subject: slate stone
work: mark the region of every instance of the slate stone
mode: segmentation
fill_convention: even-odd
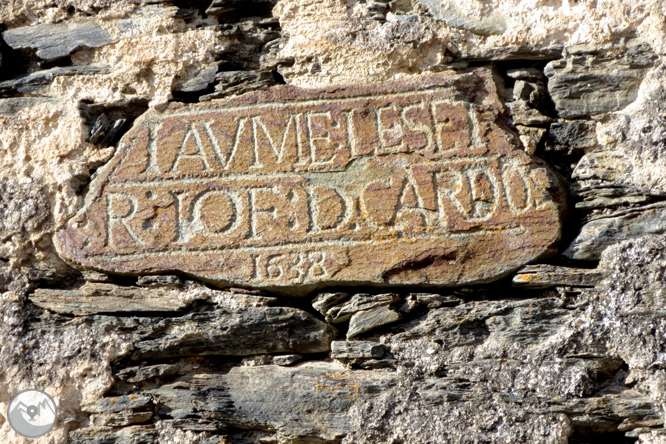
[[[272,363],[276,365],[283,366],[290,366],[302,360],[303,360],[303,355],[299,354],[290,354],[288,355],[280,355],[272,357]]]
[[[543,288],[559,286],[584,287],[594,287],[599,284],[606,274],[603,270],[563,267],[550,265],[540,264],[538,265],[529,265],[520,269],[512,279],[513,285],[522,287],[533,288]]]
[[[61,289],[37,289],[30,296],[31,302],[40,307],[57,313],[83,315],[102,313],[147,312],[174,312],[181,311],[195,300],[204,300],[217,303],[228,308],[235,308],[255,306],[265,306],[275,302],[274,298],[239,294],[234,292],[211,290],[200,284],[190,282],[182,288],[178,285],[159,285],[152,288],[125,286],[100,282],[89,282],[78,288],[69,290]]]
[[[456,305],[462,302],[461,298],[455,296],[430,293],[412,293],[408,296],[415,298],[416,302],[419,304],[428,306],[430,308],[438,308],[442,306],[449,306]]]
[[[109,66],[100,65],[88,65],[84,66],[79,66],[57,67],[39,71],[12,79],[0,82],[0,94],[20,93],[24,94],[31,93],[37,93],[43,85],[47,85],[53,81],[56,77],[63,76],[88,75],[97,75],[106,74],[110,72]]]
[[[542,82],[546,80],[545,76],[542,70],[535,68],[518,68],[507,70],[507,76],[516,80],[519,80],[531,82]]]
[[[136,37],[145,33],[141,21],[150,20],[159,20],[163,18],[173,16],[177,11],[178,7],[166,7],[150,5],[138,8],[127,18],[106,22],[93,18],[85,18],[72,23],[47,23],[10,29],[2,33],[3,40],[13,49],[31,49],[36,50],[36,55],[45,62],[65,57],[80,48],[98,48],[118,41],[124,38]]]
[[[158,434],[153,425],[148,426],[135,426],[125,427],[119,430],[111,427],[93,427],[71,431],[68,435],[68,444],[154,444],[158,438]]]
[[[619,211],[591,221],[585,224],[578,235],[563,253],[567,258],[590,261],[599,259],[603,251],[608,247],[623,240],[638,238],[650,234],[666,234],[666,203],[657,203]]]
[[[204,67],[200,70],[196,76],[174,87],[174,92],[191,93],[201,92],[208,88],[216,79],[219,63],[215,63]]]
[[[543,138],[547,132],[546,128],[542,128],[520,125],[515,125],[520,135],[521,142],[522,142],[526,153],[530,155],[534,155],[537,149]]]
[[[120,412],[124,410],[146,409],[152,405],[152,401],[150,397],[146,395],[126,395],[128,396],[123,396],[108,398],[103,398],[92,404],[84,405],[81,410],[88,413],[101,413]]]
[[[387,324],[395,322],[401,319],[402,315],[386,305],[382,305],[377,307],[366,310],[359,311],[353,314],[349,321],[349,328],[347,334],[347,339],[353,338],[361,334],[372,330]]]
[[[331,357],[335,359],[375,358],[380,358],[384,355],[385,349],[384,345],[376,342],[368,341],[333,341],[331,344]]]
[[[386,294],[371,295],[367,294],[356,294],[349,300],[332,309],[327,313],[326,318],[327,322],[335,324],[348,321],[354,313],[365,310],[368,310],[377,307],[391,304],[400,300],[400,297],[396,294],[388,293]]]
[[[253,367],[236,367],[226,374],[204,374],[197,378],[175,382],[147,392],[155,398],[158,412],[168,413],[181,428],[193,430],[214,430],[228,424],[241,429],[272,430],[283,436],[290,436],[306,442],[308,438],[328,442],[337,442],[352,429],[348,419],[348,411],[355,402],[375,396],[377,391],[391,383],[395,378],[395,373],[372,373],[349,370],[337,364],[315,362],[292,367],[284,367],[272,365]]]
[[[552,122],[552,118],[544,114],[538,109],[528,102],[524,100],[519,100],[508,103],[513,119],[515,125],[536,126],[544,126]]]
[[[62,257],[79,268],[122,274],[188,273],[213,283],[299,294],[327,285],[365,283],[428,285],[456,285],[493,281],[528,262],[549,253],[560,236],[560,216],[563,205],[558,179],[545,165],[523,153],[516,135],[496,123],[503,110],[491,72],[483,68],[464,74],[441,73],[376,85],[310,90],[284,86],[232,98],[213,104],[188,105],[171,104],[165,111],[148,110],[122,139],[113,159],[96,175],[83,208],[54,239]]]
[[[0,115],[5,116],[12,116],[19,112],[20,110],[37,106],[44,103],[55,104],[61,104],[62,102],[58,99],[42,97],[13,97],[11,98],[6,98],[0,99]]]
[[[114,328],[130,337],[135,346],[131,356],[132,360],[139,361],[150,359],[195,355],[238,356],[246,356],[270,353],[285,353],[292,354],[329,352],[330,344],[337,332],[333,327],[301,310],[288,307],[249,307],[238,311],[215,309],[203,312],[196,312],[175,318],[146,317],[142,318],[122,318],[98,317],[99,322],[109,323],[109,328]]]
[[[602,51],[583,48],[572,48],[565,59],[551,62],[547,65],[544,72],[549,79],[548,88],[557,110],[559,116],[565,118],[577,118],[617,111],[624,108],[636,99],[639,87],[647,71],[654,63],[656,56],[645,46],[625,48],[623,56],[616,58],[612,53],[607,55]]]
[[[173,275],[159,275],[155,276],[142,276],[137,279],[137,285],[145,287],[180,287],[183,285],[183,281],[177,276]]]
[[[336,292],[338,293],[323,293],[319,294],[314,298],[312,302],[312,306],[320,313],[326,317],[328,317],[330,311],[351,296],[347,293]],[[340,308],[335,308],[336,313]]]
[[[596,128],[596,122],[585,120],[559,120],[551,124],[546,141],[546,151],[561,152],[567,154],[572,154],[591,149],[597,145]]]
[[[62,58],[67,56],[77,49],[85,47],[92,48],[100,47],[112,43],[116,40],[109,31],[100,26],[98,22],[92,19],[79,21],[76,26],[71,28],[65,24],[44,24],[6,30],[2,35],[6,43],[14,49],[37,49],[36,55],[46,61]]]

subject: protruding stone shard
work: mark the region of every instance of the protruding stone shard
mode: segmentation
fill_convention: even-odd
[[[561,267],[557,266],[540,264],[541,265],[529,265],[523,268],[514,276],[512,281],[514,286],[518,286],[532,288],[543,288],[559,286],[584,287],[593,287],[599,284],[605,276],[605,271],[598,269],[592,269]]]
[[[385,349],[384,345],[376,342],[368,341],[333,341],[331,344],[331,357],[337,359],[368,358],[380,358],[384,355]]]
[[[83,209],[55,239],[62,257],[79,267],[120,274],[143,274],[184,272],[218,284],[303,292],[332,284],[456,285],[492,281],[551,251],[560,234],[560,205],[557,180],[542,163],[523,153],[516,134],[508,130],[493,78],[488,70],[479,69],[462,74],[425,75],[381,85],[309,90],[285,86],[202,105],[172,105],[163,112],[150,111],[123,137],[114,157],[92,183]]]
[[[230,310],[238,310],[253,307],[266,307],[276,302],[277,298],[243,294],[231,291],[212,290],[199,283],[189,282],[180,286],[168,285],[154,285],[149,288],[120,286],[111,283],[99,282],[89,282],[78,288],[69,290],[59,289],[38,289],[30,296],[30,300],[39,307],[61,314],[86,315],[102,313],[147,312],[161,312],[182,311],[195,300],[204,300],[215,304],[219,307]],[[159,278],[166,278],[170,276],[159,276]],[[171,279],[162,279],[168,283]]]
[[[130,17],[110,22],[91,18],[79,20],[75,23],[61,23],[57,24],[47,23],[12,29],[3,32],[2,36],[6,43],[13,49],[35,49],[37,57],[47,61],[62,58],[81,48],[96,48],[111,44],[125,38],[134,38],[145,33],[145,29],[150,29],[149,25],[175,15],[179,9],[175,7],[144,6],[136,9]]]
[[[606,53],[598,49],[584,46],[568,48],[569,55],[566,59],[550,62],[544,70],[549,79],[548,87],[559,116],[565,118],[574,118],[588,116],[620,110],[636,100],[639,87],[647,71],[654,63],[657,57],[644,45],[636,45],[621,49],[626,54],[618,59],[612,51]]]

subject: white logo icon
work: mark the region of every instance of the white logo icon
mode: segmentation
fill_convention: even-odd
[[[34,389],[29,389],[21,392],[15,396],[9,404],[8,413],[8,421],[12,429],[20,435],[29,438],[36,438],[44,435],[52,429],[57,419],[57,411],[55,402],[48,394],[40,390]]]

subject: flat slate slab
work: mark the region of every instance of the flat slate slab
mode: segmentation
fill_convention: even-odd
[[[114,157],[93,179],[84,207],[55,238],[60,255],[75,266],[104,272],[136,275],[179,271],[222,285],[246,286],[295,293],[334,284],[383,284],[448,286],[492,281],[551,251],[561,232],[561,195],[556,177],[539,161],[525,154],[516,133],[508,129],[491,71],[479,69],[465,73],[424,75],[379,85],[307,90],[284,86],[219,101],[196,105],[172,104],[163,112],[148,111],[122,139]]]

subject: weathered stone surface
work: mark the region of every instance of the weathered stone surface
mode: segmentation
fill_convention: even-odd
[[[333,341],[331,344],[331,357],[337,359],[370,358],[380,358],[384,355],[385,349],[384,345],[376,342],[368,341]]]
[[[501,106],[489,71],[478,70],[461,75],[440,74],[376,86],[316,91],[306,91],[285,87],[245,95],[207,106],[173,106],[163,113],[149,112],[124,136],[114,158],[93,181],[83,209],[57,238],[61,256],[77,266],[115,273],[140,274],[179,270],[215,282],[299,293],[326,284],[366,283],[447,285],[491,281],[548,252],[560,234],[560,204],[550,192],[557,192],[557,180],[546,168],[524,154],[514,134],[502,128]]]
[[[637,46],[620,49],[624,52],[623,57],[617,57],[613,54],[607,54],[585,46],[569,48],[569,55],[566,59],[551,62],[544,71],[549,78],[548,87],[560,117],[575,118],[620,110],[636,100],[639,88],[647,71],[654,63],[657,57],[647,46]]]
[[[130,358],[137,361],[150,359],[193,355],[244,356],[268,353],[317,353],[329,351],[331,342],[337,332],[334,328],[303,311],[288,307],[250,307],[240,310],[215,309],[204,312],[194,312],[178,318],[126,318],[99,317],[99,322],[119,332],[126,332],[135,346]]]
[[[357,400],[370,398],[395,379],[395,373],[351,371],[338,364],[318,362],[299,365],[295,367],[266,366],[252,367],[235,367],[226,375],[206,374],[164,385],[148,392],[155,398],[158,413],[168,413],[174,420],[174,424],[187,430],[215,430],[231,425],[239,428],[272,431],[285,440],[290,439],[296,442],[328,442],[338,441],[351,430],[347,412]]]
[[[521,143],[522,141],[526,153],[530,155],[534,155],[536,151],[539,144],[543,138],[547,131],[545,128],[541,128],[521,125],[515,125],[520,135]]]
[[[341,304],[331,308],[324,313],[327,321],[334,324],[348,321],[354,313],[364,310],[367,310],[381,306],[389,305],[400,300],[399,296],[392,293],[372,295],[362,293],[354,295],[347,301]]]
[[[548,132],[548,136],[546,140],[546,150],[571,154],[579,152],[589,151],[597,145],[597,140],[595,130],[595,122],[584,120],[560,120],[551,124]]]
[[[529,102],[523,100],[519,100],[514,102],[509,103],[514,123],[518,125],[534,126],[545,125],[551,122],[553,120],[544,114],[536,108],[529,104]]]
[[[10,80],[0,82],[0,94],[5,95],[11,93],[37,93],[44,85],[48,85],[54,78],[61,76],[88,75],[98,75],[110,73],[109,67],[101,65],[90,65],[88,66],[81,66],[59,67],[39,71]]]
[[[639,238],[649,234],[661,234],[666,233],[666,206],[663,202],[615,212],[609,215],[591,221],[584,225],[578,235],[563,253],[568,258],[583,260],[598,260],[606,248],[622,240]]]
[[[573,189],[587,190],[592,194],[594,189],[605,188],[601,191],[612,189],[622,191],[626,195],[636,195],[637,191],[645,195],[666,195],[666,159],[664,148],[664,140],[666,136],[666,109],[663,104],[666,103],[666,87],[663,81],[666,76],[666,65],[662,59],[655,67],[648,72],[640,87],[637,100],[620,112],[611,114],[605,119],[597,123],[596,135],[600,146],[585,155],[576,166]]]
[[[8,80],[0,109],[0,444],[25,444],[3,417],[12,393],[27,387],[40,386],[56,397],[62,416],[52,433],[34,444],[441,444],[552,444],[613,443],[664,444],[666,393],[664,235],[610,245],[624,236],[661,228],[663,215],[646,218],[666,193],[666,29],[664,0],[555,1],[551,0],[448,0],[427,2],[445,13],[440,20],[422,6],[427,0],[208,0],[0,0],[0,31],[51,23],[72,36],[92,21],[113,32],[119,22],[136,19],[133,9],[149,3],[178,13],[143,22],[138,35],[96,48],[79,47],[58,61],[44,62],[31,47],[14,52],[2,40],[0,81]],[[259,303],[261,309],[280,303],[310,311],[307,301],[222,290],[187,304],[189,280],[175,268],[158,275],[117,276],[84,270],[85,281],[123,284],[107,292],[78,289],[82,275],[70,271],[52,252],[51,236],[81,208],[91,174],[112,155],[113,134],[125,119],[172,101],[190,102],[269,88],[283,81],[293,86],[333,88],[394,81],[448,69],[459,71],[486,64],[495,66],[495,75],[514,91],[514,102],[543,114],[516,128],[528,153],[541,150],[566,181],[575,210],[566,220],[567,241],[587,223],[619,217],[623,228],[593,235],[609,243],[596,271],[543,265],[538,259],[515,275],[533,287],[519,288],[506,280],[481,286],[429,289],[419,285],[389,289],[382,283],[324,290],[348,293],[318,297],[312,307],[332,316],[345,306],[344,318],[369,310],[395,310],[404,318],[363,334],[363,339],[386,346],[384,357],[339,358],[347,368],[331,363],[327,351],[302,353],[302,364],[283,372],[273,364],[293,364],[295,353],[260,347],[270,335],[282,344],[306,341],[311,318],[296,314],[293,322],[253,311],[248,330],[218,322]],[[543,116],[556,117],[551,97],[541,97],[542,67],[550,61],[571,61],[572,90],[578,95],[586,85],[574,76],[594,74],[590,88],[621,88],[600,98],[606,103],[631,99],[641,62],[632,65],[634,42],[646,43],[646,53],[661,54],[660,64],[648,69],[630,106],[571,121],[562,116],[549,125]],[[507,28],[491,36],[482,28],[498,18]],[[564,105],[583,108],[598,99],[587,95]],[[146,359],[131,359],[136,343],[149,348]],[[561,254],[546,263],[577,265]],[[53,306],[34,304],[45,289]],[[498,252],[521,246],[523,238],[517,237]],[[499,88],[501,101],[511,101],[510,89]],[[114,305],[137,311],[99,312]],[[183,154],[197,154],[191,137]],[[77,293],[74,298],[62,298],[63,287]],[[343,340],[349,319],[338,324]],[[631,215],[641,229],[630,233]],[[583,42],[588,49],[570,51],[571,46]],[[167,391],[161,402],[149,392]],[[208,136],[197,127],[206,151]],[[628,79],[623,86],[605,82]]]
[[[136,37],[143,34],[151,26],[150,22],[158,22],[165,17],[173,16],[178,10],[174,7],[168,8],[156,6],[146,6],[141,8],[137,8],[129,18],[105,23],[96,19],[82,19],[72,26],[68,24],[53,24],[49,23],[13,29],[3,32],[2,36],[6,43],[14,49],[35,49],[37,56],[44,60],[52,60],[64,57],[81,48],[96,48],[116,42],[121,39]]]
[[[153,426],[132,426],[116,430],[110,427],[93,427],[85,429],[76,430],[70,433],[67,442],[71,444],[154,444],[159,437]]]
[[[379,305],[381,306],[355,312],[351,317],[349,321],[349,328],[346,337],[350,339],[359,335],[377,328],[397,321],[401,319],[402,315],[391,308],[387,305]]]
[[[41,275],[62,279],[72,271],[57,255],[52,243],[52,233],[64,225],[79,208],[83,200],[76,192],[83,182],[89,178],[91,169],[95,168],[112,155],[110,150],[97,148],[83,142],[85,127],[75,103],[40,97],[13,97],[0,100],[0,226],[0,258],[5,259],[8,266],[15,270],[23,268],[22,274],[27,275],[30,269]],[[19,284],[19,288],[12,288],[20,294],[30,290],[30,286]]]
[[[298,354],[289,354],[287,355],[280,355],[272,357],[272,363],[277,365],[284,366],[290,366],[302,360],[304,355]]]
[[[30,296],[30,300],[38,306],[57,313],[83,315],[102,313],[143,312],[165,312],[182,310],[196,300],[210,301],[221,307],[233,310],[251,307],[267,306],[276,301],[275,298],[241,294],[229,291],[212,290],[198,283],[188,282],[183,288],[164,286],[149,288],[119,286],[109,283],[87,283],[76,290],[38,289]]]
[[[594,287],[599,284],[605,276],[604,270],[562,267],[547,265],[530,265],[520,269],[512,279],[513,285],[531,288],[540,288],[558,286],[587,287]]]

